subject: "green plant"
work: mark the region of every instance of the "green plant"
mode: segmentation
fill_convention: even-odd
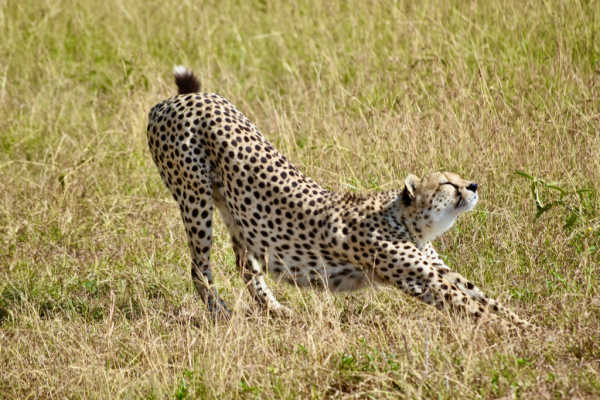
[[[537,210],[534,220],[538,220],[544,214],[553,209],[558,209],[563,219],[563,228],[569,235],[569,242],[576,247],[578,251],[585,251],[589,254],[597,253],[599,248],[600,232],[600,204],[597,190],[593,188],[583,188],[569,189],[557,182],[549,182],[522,171],[518,170],[514,173],[530,181],[530,190]],[[585,242],[589,246],[580,246]]]

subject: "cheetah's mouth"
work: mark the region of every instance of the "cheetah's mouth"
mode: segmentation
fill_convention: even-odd
[[[465,206],[466,204],[466,202],[463,196],[459,193],[458,194],[459,198],[456,205],[456,208],[461,208]]]
[[[462,211],[468,211],[472,210],[475,206],[477,202],[478,198],[476,194],[467,200],[463,195],[459,193],[459,197],[456,203],[456,210],[460,209]]]

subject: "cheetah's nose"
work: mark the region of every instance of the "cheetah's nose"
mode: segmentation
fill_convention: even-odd
[[[477,191],[478,185],[475,183],[471,183],[465,188],[470,191],[475,192]]]

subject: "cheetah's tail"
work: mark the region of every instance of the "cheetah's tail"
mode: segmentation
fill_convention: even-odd
[[[201,86],[199,81],[192,71],[181,65],[176,65],[173,71],[175,79],[175,82],[178,88],[178,94],[183,94],[194,93],[199,91]]]

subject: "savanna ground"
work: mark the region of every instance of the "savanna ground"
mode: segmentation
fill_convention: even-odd
[[[464,1],[250,1],[78,1],[0,0],[0,399],[63,398],[592,398],[600,397],[599,186],[600,178],[600,2],[567,0],[486,2]],[[212,324],[190,281],[188,246],[176,205],[161,182],[147,149],[145,129],[149,107],[175,92],[170,69],[177,62],[195,69],[207,91],[217,91],[232,100],[295,165],[330,189],[366,192],[400,187],[406,174],[445,169],[459,172],[481,184],[479,205],[435,244],[449,264],[543,329],[539,335],[493,336],[469,322],[424,306],[393,289],[383,288],[338,295],[273,284],[277,296],[296,313],[290,320],[270,319],[254,308],[235,269],[230,243],[223,224],[218,219],[212,254],[218,290],[235,311],[230,323]],[[520,170],[543,182],[514,173]]]

